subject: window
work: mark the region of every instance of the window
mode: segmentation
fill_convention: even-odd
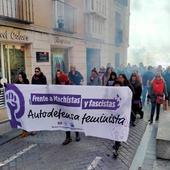
[[[120,65],[120,53],[116,53],[115,56],[115,68],[118,68]]]
[[[60,1],[62,0],[55,0],[54,4],[55,8],[55,29],[56,27],[57,31],[70,33],[75,33],[76,31],[76,26],[75,28],[76,22],[76,8],[73,7],[69,4],[65,3],[65,1],[64,0]]]
[[[91,0],[91,9],[94,10],[94,0]],[[87,1],[88,1],[89,0],[87,0]]]
[[[33,0],[21,0],[23,1],[17,0],[0,0],[0,17],[3,18],[7,19],[11,21],[16,21],[21,22],[26,24],[30,24],[33,23]]]
[[[128,0],[114,0],[121,5],[126,7],[127,5],[128,7]]]
[[[123,32],[121,28],[121,17],[120,13],[116,12],[115,15],[115,44],[116,46],[120,46],[121,42],[122,44],[123,38]]]
[[[106,0],[102,0],[102,12],[105,16],[106,14]]]

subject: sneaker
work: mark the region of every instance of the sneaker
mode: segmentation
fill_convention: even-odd
[[[80,141],[80,137],[78,135],[75,140],[77,141],[75,142],[79,142]]]
[[[151,125],[153,122],[153,120],[150,120],[149,124]]]
[[[64,142],[63,141],[62,145],[66,145],[70,143],[71,141],[72,143],[72,139],[70,138],[66,138]]]

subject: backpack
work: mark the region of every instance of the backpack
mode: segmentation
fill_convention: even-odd
[[[152,83],[153,90],[154,94],[159,95],[163,95],[164,89],[164,82],[161,78],[161,80],[158,80],[154,79]]]

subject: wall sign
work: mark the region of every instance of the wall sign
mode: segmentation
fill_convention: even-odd
[[[39,62],[49,62],[49,52],[36,52],[36,61]]]
[[[20,31],[13,31],[3,30],[5,31],[0,30],[0,39],[5,40],[11,40],[24,41],[28,41],[28,36],[23,33]]]
[[[67,44],[70,45],[71,43],[71,41],[67,39],[64,39],[60,37],[55,37],[55,43],[63,44]]]

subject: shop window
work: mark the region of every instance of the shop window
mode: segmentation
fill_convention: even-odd
[[[62,72],[68,73],[68,49],[60,49],[54,48],[56,49],[52,49],[51,52],[52,59],[51,60],[52,64],[50,65],[52,66],[51,68],[52,70],[51,69],[52,73],[52,83],[55,84],[56,76],[56,71],[59,70],[64,71]]]
[[[19,72],[21,71],[25,71],[25,58],[24,53],[25,55],[24,46],[18,45],[11,45],[7,44],[2,46],[1,50],[3,50],[4,68],[4,75],[7,80],[8,83],[14,83],[16,82],[16,78]],[[2,61],[2,56],[1,59]]]

